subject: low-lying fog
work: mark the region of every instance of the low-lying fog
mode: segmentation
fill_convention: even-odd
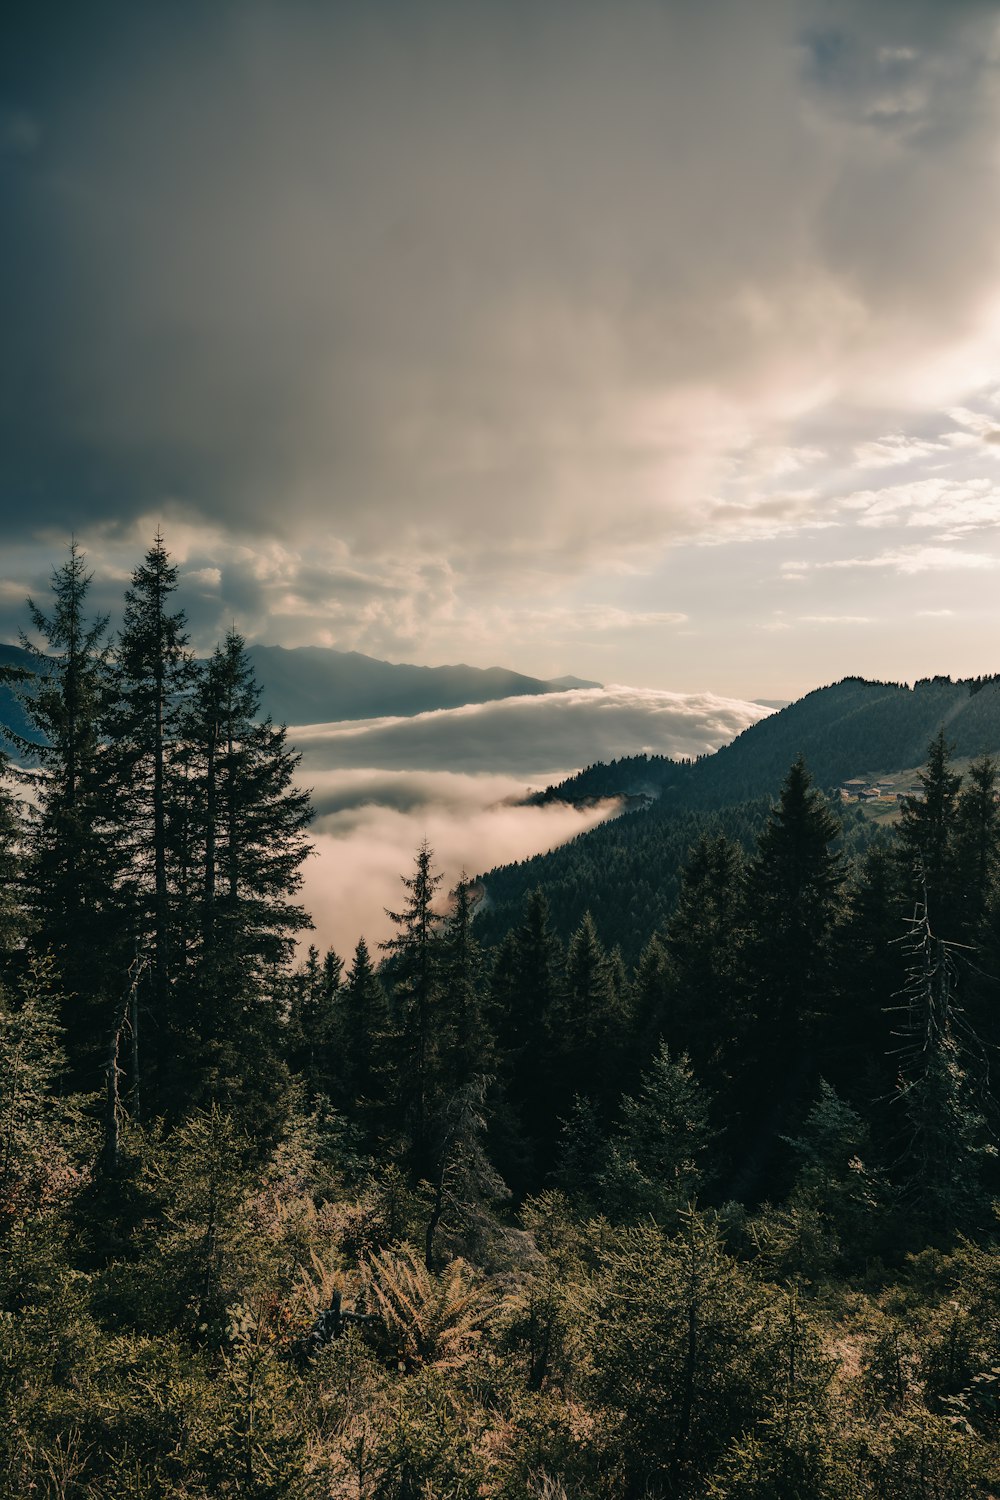
[[[391,933],[384,907],[399,907],[404,896],[399,877],[410,872],[416,847],[426,837],[450,888],[464,868],[470,875],[553,848],[616,813],[616,802],[581,810],[557,804],[534,808],[518,805],[527,792],[558,781],[589,764],[644,752],[682,757],[714,750],[770,711],[761,705],[708,694],[687,695],[616,686],[537,697],[514,698],[415,716],[291,728],[289,738],[302,753],[301,781],[312,789],[317,815],[311,831],[315,852],[305,869],[304,900],[317,925],[312,940],[349,958],[360,934],[373,946]]]

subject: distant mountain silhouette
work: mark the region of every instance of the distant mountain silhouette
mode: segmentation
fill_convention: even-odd
[[[278,722],[301,724],[395,716],[411,716],[431,710],[452,708],[515,696],[550,694],[574,688],[599,688],[601,684],[573,677],[546,681],[501,668],[481,669],[462,664],[434,668],[386,662],[357,652],[345,652],[323,647],[289,648],[255,645],[248,650],[263,691],[262,710]],[[24,713],[11,688],[0,683],[0,722],[26,737],[32,737]],[[37,669],[38,662],[19,646],[0,643],[0,665]]]
[[[34,733],[11,686],[0,682],[0,724],[7,726],[16,733],[28,739],[37,740],[38,736]],[[34,671],[37,664],[26,650],[11,644],[0,643],[0,667],[9,667]],[[5,747],[0,740],[0,751]],[[12,747],[6,745],[9,754]]]
[[[446,709],[515,696],[550,694],[571,687],[597,687],[601,685],[572,677],[549,682],[498,667],[483,669],[461,664],[433,668],[408,664],[393,664],[356,652],[345,652],[323,647],[289,648],[255,645],[249,651],[258,678],[264,690],[263,705],[276,721],[300,724],[390,716],[410,716],[431,710]]]

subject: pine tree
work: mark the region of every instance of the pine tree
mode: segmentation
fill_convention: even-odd
[[[74,1086],[96,1088],[98,1065],[106,1045],[112,995],[122,981],[128,961],[117,887],[122,863],[116,836],[110,759],[104,735],[111,689],[107,617],[86,620],[86,603],[92,577],[74,540],[66,562],[52,572],[52,607],[47,611],[28,599],[32,627],[42,646],[22,634],[22,645],[36,661],[36,677],[21,690],[22,706],[38,740],[20,741],[20,748],[39,768],[20,772],[34,794],[26,870],[35,952],[52,955],[60,971],[65,1039]]]
[[[962,777],[951,770],[951,749],[942,728],[929,747],[927,765],[918,775],[922,795],[904,800],[897,835],[900,865],[904,888],[910,895],[912,909],[919,905],[936,936],[954,941],[961,925],[955,844]]]
[[[664,1042],[649,1067],[644,1071],[637,1095],[622,1098],[620,1123],[612,1134],[602,1174],[603,1198],[617,1222],[638,1222],[648,1218],[667,1224],[695,1198],[703,1181],[712,1136],[707,1099],[693,1075],[688,1057],[673,1058]]]
[[[177,885],[170,858],[172,825],[182,804],[178,758],[180,715],[193,678],[183,612],[170,612],[170,600],[177,587],[178,570],[172,563],[159,533],[141,565],[134,570],[125,598],[124,622],[116,645],[114,709],[109,721],[118,797],[118,839],[130,862],[126,880],[135,944],[150,955],[150,981],[147,1007],[137,1007],[132,1029],[138,1037],[140,1013],[152,1030],[153,1047],[135,1050],[149,1065],[144,1081],[154,1088],[154,1106],[159,1104],[170,1074],[177,1019],[172,1013],[172,990],[177,968],[172,902]],[[138,1112],[140,1078],[132,1078],[132,1105]]]
[[[338,1021],[336,1031],[339,1059],[336,1072],[342,1080],[342,1094],[333,1100],[371,1129],[374,1117],[387,1102],[382,1091],[385,1080],[382,1067],[388,1024],[388,1006],[385,991],[371,960],[368,947],[363,937],[358,941],[346,981],[338,996]]]
[[[669,962],[668,1026],[663,1032],[673,1047],[689,1053],[698,1074],[719,1088],[728,1077],[729,1059],[740,1037],[742,1019],[738,978],[741,949],[744,941],[743,894],[743,859],[739,847],[721,834],[713,838],[703,833],[691,852],[683,873],[676,909],[667,926],[663,945]]]
[[[256,1108],[273,1108],[281,1086],[277,1061],[280,994],[296,933],[312,924],[293,897],[301,884],[301,865],[311,850],[304,833],[312,815],[309,793],[293,784],[300,757],[288,747],[285,728],[257,718],[260,695],[242,638],[233,630],[213,655],[182,712],[177,762],[188,790],[183,866],[191,869],[187,906],[196,938],[189,951],[183,981],[177,982],[176,1026],[192,1039],[196,1068],[181,1083],[189,1099],[199,1072],[206,1098],[221,1099],[232,1109],[245,1072],[252,1071],[260,1088],[273,1095],[270,1107],[259,1096]],[[319,1001],[322,987],[317,953],[311,983]],[[270,1073],[274,1088],[263,1085]]]
[[[927,910],[918,910],[906,939],[911,971],[901,1011],[898,1102],[904,1115],[899,1127],[900,1150],[896,1168],[906,1199],[931,1231],[948,1239],[960,1228],[978,1227],[987,1211],[984,1183],[985,1162],[996,1153],[986,1140],[985,1122],[973,1096],[967,1061],[970,1040],[957,999],[957,971],[951,946],[933,933]]]
[[[339,1000],[343,963],[333,949],[328,950],[322,961],[316,945],[309,945],[305,961],[292,975],[289,987],[289,1006],[286,1048],[289,1066],[304,1082],[307,1099],[314,1100],[321,1096],[339,1100],[343,1092],[337,1030],[340,1007]]]
[[[484,962],[482,952],[472,932],[472,908],[468,878],[463,874],[454,893],[454,904],[445,924],[441,956],[442,1062],[445,1087],[461,1090],[469,1085],[473,1077],[484,1077],[493,1071],[492,1042],[484,1015]]]
[[[890,846],[877,842],[864,856],[847,891],[843,916],[834,935],[831,964],[835,995],[822,1030],[823,1071],[841,1095],[869,1114],[882,1110],[894,1087],[897,1070],[894,1007],[905,982],[905,959],[899,939],[904,912],[898,881],[898,865]]]
[[[27,930],[27,917],[23,892],[24,846],[23,815],[19,801],[9,784],[10,774],[6,757],[0,754],[0,973],[8,968]]]
[[[507,1180],[518,1187],[539,1187],[553,1161],[560,1119],[567,1111],[566,1089],[553,1089],[562,1048],[558,1030],[565,1003],[564,954],[551,926],[548,903],[540,887],[526,897],[523,918],[514,935],[509,970],[494,970],[494,1016],[512,1119],[508,1143],[509,1155],[501,1165]],[[503,992],[497,981],[503,977]]]
[[[750,1023],[740,1055],[741,1075],[736,1082],[736,1100],[744,1115],[738,1144],[744,1161],[744,1191],[757,1181],[770,1157],[776,1136],[788,1114],[814,1084],[816,1042],[833,999],[829,955],[844,875],[843,863],[832,847],[840,829],[823,796],[815,789],[801,756],[793,764],[782,787],[780,798],[760,836],[747,876],[747,939],[744,974]]]
[[[1000,858],[1000,804],[998,798],[998,765],[991,757],[983,756],[970,766],[958,805],[954,840],[955,882],[959,900],[958,933],[960,940],[970,943],[978,942],[982,922],[995,884]]]
[[[626,1024],[626,1014],[608,958],[600,942],[592,916],[588,910],[570,942],[566,960],[563,1004],[549,1013],[552,1053],[558,1060],[558,1074],[552,1085],[567,1102],[576,1093],[593,1099],[600,1109],[609,1110],[620,1092]]]
[[[441,917],[434,909],[434,901],[443,877],[433,869],[433,852],[425,839],[417,851],[413,876],[400,876],[409,897],[401,911],[386,911],[399,933],[379,946],[391,956],[393,1057],[394,1091],[399,1104],[400,1122],[409,1142],[417,1175],[424,1175],[429,1165],[430,1123],[440,1078],[440,1001]]]

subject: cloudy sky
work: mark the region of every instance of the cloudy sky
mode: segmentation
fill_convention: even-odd
[[[324,643],[432,665],[457,659],[680,692],[787,697],[851,672],[895,678],[998,670],[1000,535],[1000,6],[953,0],[401,0],[238,0],[65,4],[36,1],[5,7],[0,40],[0,521],[0,636],[11,638],[72,530],[87,550],[109,608],[158,522],[184,571],[184,600],[202,645],[234,618],[250,638],[280,644]]]

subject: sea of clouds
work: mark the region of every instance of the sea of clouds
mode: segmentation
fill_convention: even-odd
[[[587,765],[644,752],[683,757],[710,752],[771,711],[759,704],[706,693],[690,695],[618,686],[512,699],[413,716],[296,727],[289,736],[302,755],[300,781],[311,788],[317,815],[311,833],[316,852],[306,865],[304,899],[317,924],[313,939],[348,956],[362,933],[371,945],[385,939],[392,929],[384,908],[398,908],[404,896],[399,877],[410,872],[416,847],[426,838],[449,888],[464,871],[471,875],[551,849],[618,812],[614,801],[582,810],[560,804],[523,806],[527,792],[560,780]]]

